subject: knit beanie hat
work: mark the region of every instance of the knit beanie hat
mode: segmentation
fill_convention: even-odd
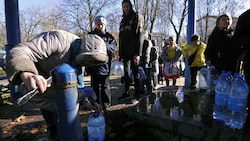
[[[132,4],[130,0],[123,0],[122,3],[122,4],[126,2],[126,3],[130,3],[129,4],[132,8]]]
[[[95,24],[101,23],[107,25],[107,19],[106,21],[105,17],[101,16],[97,16],[95,19]]]

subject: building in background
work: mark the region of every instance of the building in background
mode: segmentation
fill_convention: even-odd
[[[164,41],[165,35],[158,33],[151,33],[151,38],[152,40],[156,40],[157,42],[157,46],[161,49],[164,45]]]

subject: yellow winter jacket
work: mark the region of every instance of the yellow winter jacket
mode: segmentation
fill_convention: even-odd
[[[188,45],[182,49],[182,53],[185,58],[187,58],[194,53],[195,53],[195,52],[197,48],[198,47],[199,47],[194,60],[192,64],[191,63],[190,67],[202,67],[206,65],[205,62],[205,57],[204,52],[206,48],[206,44],[202,42],[201,41],[200,46],[196,46],[192,45],[193,44]]]

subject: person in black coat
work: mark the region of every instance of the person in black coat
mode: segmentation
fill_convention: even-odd
[[[91,34],[96,34],[102,38],[105,41],[107,49],[107,53],[109,58],[108,63],[100,65],[98,65],[87,67],[86,68],[88,72],[91,76],[91,85],[97,96],[97,100],[96,101],[103,106],[104,110],[111,105],[111,99],[110,82],[109,84],[110,77],[109,79],[111,67],[111,62],[114,56],[117,45],[115,38],[109,33],[106,30],[107,21],[106,21],[105,17],[101,16],[97,16],[95,19],[95,29],[92,31],[88,33]]]
[[[237,45],[236,47],[238,47],[235,49],[239,49],[241,54],[241,59],[243,62],[243,69],[246,81],[247,81],[249,88],[250,86],[250,9],[248,9],[248,10],[241,14],[239,17],[234,34],[234,39]],[[250,105],[250,95],[248,95],[248,108]],[[249,116],[249,111],[248,114]]]
[[[151,65],[152,63],[150,61],[151,58],[150,53],[152,47],[151,34],[149,33],[145,33],[144,38],[145,38],[143,44],[142,52],[142,56],[140,58],[141,63],[140,63],[143,69],[146,74],[147,78],[145,81],[146,86],[148,94],[149,93],[153,92],[152,91],[151,78],[151,73],[152,73],[151,69]],[[140,87],[142,88],[140,89],[141,93],[144,93],[144,87]]]
[[[139,100],[140,94],[140,77],[138,69],[139,67],[140,57],[142,54],[143,35],[142,30],[143,32],[143,20],[142,15],[139,14],[134,11],[132,7],[130,0],[122,0],[123,17],[120,24],[119,33],[119,58],[123,61],[124,67],[125,90],[125,91],[122,96],[118,98],[119,100],[124,99],[130,98],[130,94],[128,93],[131,80],[129,76],[129,73],[131,69],[134,77],[135,89],[135,98]]]
[[[233,39],[233,32],[234,30],[232,26],[232,17],[228,14],[223,14],[218,17],[216,22],[216,26],[211,34],[208,39],[207,47],[205,51],[206,64],[215,66],[219,74],[224,70],[225,71],[229,71],[233,73],[237,72],[236,71],[237,58],[239,56],[237,55]]]

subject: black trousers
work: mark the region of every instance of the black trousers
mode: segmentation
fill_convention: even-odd
[[[135,93],[138,94],[140,93],[140,75],[138,70],[139,64],[135,64],[132,58],[129,60],[124,59],[123,61],[124,67],[124,71],[125,87],[125,92],[126,94],[129,90],[130,84],[131,84],[131,80],[129,76],[130,70],[132,70],[132,75],[133,73],[134,79]]]
[[[196,78],[198,71],[204,66],[200,67],[190,67],[190,71],[191,79],[190,87],[195,87],[195,86],[197,82]]]
[[[91,75],[91,85],[97,96],[97,100],[96,100],[98,103],[103,105],[105,103],[111,104],[111,95],[109,79],[109,75],[100,75],[95,74]]]
[[[145,81],[146,86],[148,94],[150,92],[151,94],[152,90],[152,69],[150,68],[145,68],[145,63],[143,63],[142,68],[143,68],[145,73],[146,73],[147,79]]]

